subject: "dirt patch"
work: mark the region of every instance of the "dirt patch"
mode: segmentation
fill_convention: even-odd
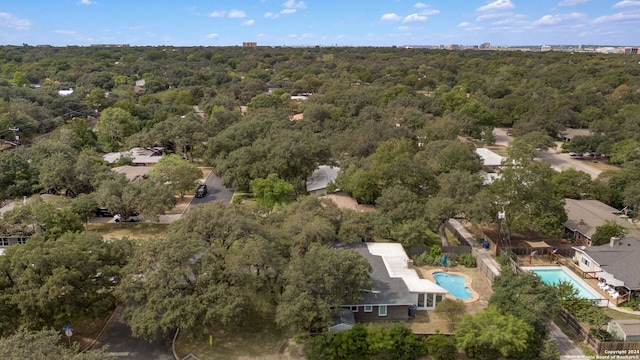
[[[176,206],[172,209],[169,211],[165,213],[167,214],[183,214],[186,209],[194,198],[193,195],[185,195],[184,197],[180,198],[181,197],[176,197]]]
[[[323,198],[327,198],[332,200],[339,208],[344,209],[349,209],[360,212],[365,212],[374,211],[375,207],[372,205],[364,205],[360,204],[353,198],[344,193],[336,193],[334,194],[324,195]]]

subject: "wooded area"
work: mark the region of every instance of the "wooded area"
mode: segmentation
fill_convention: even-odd
[[[111,308],[117,299],[127,305],[126,316],[136,335],[152,338],[178,327],[187,334],[244,325],[252,316],[268,317],[282,331],[320,329],[331,320],[330,307],[346,303],[367,286],[369,264],[353,252],[330,250],[330,244],[368,240],[395,241],[407,246],[436,243],[445,221],[454,216],[476,223],[495,222],[497,212],[505,206],[512,230],[532,230],[558,238],[565,218],[563,198],[598,199],[614,207],[640,211],[640,68],[637,55],[544,52],[458,51],[395,48],[147,47],[38,47],[0,46],[0,201],[47,193],[62,197],[52,202],[36,201],[6,213],[0,221],[0,233],[34,235],[26,245],[9,249],[0,260],[2,300],[8,310],[0,319],[5,336],[23,327],[57,326],[96,300],[95,316]],[[202,206],[169,228],[165,237],[133,245],[126,240],[105,244],[81,224],[101,205],[126,216],[137,210],[150,220],[170,209],[189,188],[189,179],[197,175],[194,164],[211,166],[227,185],[239,191],[277,191],[256,204]],[[599,152],[622,169],[604,172],[595,180],[574,170],[556,172],[545,162],[533,161],[538,150],[549,147],[565,127],[590,129],[590,135],[578,136],[564,146],[566,151]],[[132,183],[112,172],[100,154],[154,145],[174,154],[143,182]],[[362,203],[377,205],[374,213],[339,210],[334,204],[305,196],[305,179],[320,165],[338,165],[342,170],[333,187],[346,191]],[[516,139],[508,149],[508,161],[519,165],[504,168],[501,178],[486,186],[478,172],[483,166],[473,144],[492,144],[494,127],[509,127]],[[95,255],[95,264],[80,263],[84,251]],[[59,290],[74,280],[73,293]],[[471,136],[473,142],[459,142],[458,135]],[[291,121],[294,114],[303,114],[303,120]],[[54,263],[49,257],[50,252],[60,255]],[[56,284],[57,296],[46,285]],[[114,293],[96,290],[115,287]],[[48,261],[46,270],[37,265]]]

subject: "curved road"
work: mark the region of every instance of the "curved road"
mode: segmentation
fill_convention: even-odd
[[[172,349],[172,336],[167,339],[159,338],[152,342],[142,339],[133,337],[131,329],[122,319],[123,308],[119,307],[114,315],[109,321],[95,343],[88,349],[99,349],[107,347],[106,354],[110,355],[118,359],[155,360],[175,360]]]

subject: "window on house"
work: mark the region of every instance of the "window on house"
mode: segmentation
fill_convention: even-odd
[[[355,313],[356,312],[358,312],[358,308],[360,307],[356,306],[351,306],[351,311]]]
[[[419,294],[418,295],[418,305],[417,303],[418,308],[424,308],[425,306],[425,300],[426,294],[421,294],[423,293]]]
[[[0,238],[0,246],[9,246],[9,240],[10,239],[2,237],[4,238]]]
[[[25,244],[27,239],[26,237],[20,237],[19,239],[18,237],[17,243],[20,244]]]
[[[430,308],[434,307],[434,298],[433,294],[428,294],[427,299],[426,297],[427,303],[427,307]]]
[[[590,263],[589,262],[587,259],[583,257],[582,259],[582,263],[586,266],[588,267]]]
[[[436,294],[435,300],[436,304],[436,305],[444,299],[444,295],[442,294]]]
[[[385,305],[379,305],[378,308],[378,315],[381,316],[387,316],[387,306]]]
[[[364,312],[372,312],[373,310],[373,306],[371,305],[365,305],[364,308]]]

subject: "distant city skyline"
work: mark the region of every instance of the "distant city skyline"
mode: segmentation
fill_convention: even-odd
[[[581,44],[623,46],[640,45],[640,0],[455,0],[410,1],[400,0],[342,1],[264,0],[212,1],[200,0],[151,0],[147,1],[109,0],[27,0],[7,2],[0,5],[0,45],[51,45],[55,46],[105,44],[196,46],[240,46],[244,42],[257,42],[258,46],[391,46],[413,45],[422,46],[444,44],[514,46]]]

